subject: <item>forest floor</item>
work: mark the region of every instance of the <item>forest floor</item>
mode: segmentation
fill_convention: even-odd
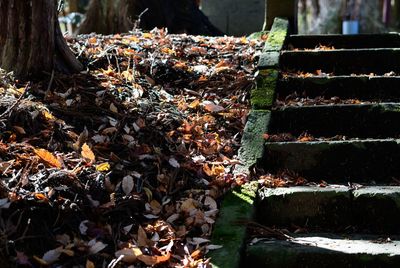
[[[10,74],[0,73],[0,244],[4,262],[16,263],[22,267],[125,267],[133,264],[135,268],[156,265],[164,267],[189,267],[206,266],[209,261],[204,256],[207,251],[215,249],[220,245],[209,245],[209,239],[218,212],[220,199],[225,191],[249,179],[243,175],[233,175],[232,170],[239,163],[237,156],[242,133],[250,107],[249,98],[250,89],[255,86],[257,56],[261,51],[265,39],[251,40],[245,38],[168,35],[162,30],[155,30],[149,33],[138,32],[127,35],[102,36],[90,35],[68,39],[69,44],[88,69],[80,74],[68,75],[49,73],[44,79],[27,82],[15,80]]]

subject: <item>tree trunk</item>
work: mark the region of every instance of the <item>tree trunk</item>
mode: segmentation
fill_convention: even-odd
[[[82,70],[82,66],[77,60],[69,49],[64,39],[58,24],[56,9],[56,1],[52,0],[0,0],[0,67],[8,71],[13,71],[17,77],[38,76],[42,75],[44,71],[51,72],[55,69],[59,71],[68,72],[74,72]]]
[[[132,29],[135,24],[132,22],[138,21],[139,27],[146,30],[150,30],[156,27],[161,28],[168,28],[169,33],[183,33],[205,35],[222,35],[223,33],[210,23],[207,17],[200,11],[196,0],[101,0],[91,0],[87,14],[86,19],[81,26],[78,32],[82,34],[94,32],[101,34],[108,34],[126,32]]]

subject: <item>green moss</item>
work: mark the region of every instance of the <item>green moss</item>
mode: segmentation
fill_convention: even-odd
[[[273,104],[275,95],[275,91],[277,82],[278,75],[278,71],[274,69],[267,69],[262,71],[259,79],[257,84],[257,88],[251,92],[251,102],[253,109],[270,109]]]
[[[256,32],[249,35],[247,38],[251,40],[256,40],[261,39],[264,35],[268,35],[269,33],[269,31],[259,31],[261,32]]]
[[[272,28],[268,36],[268,38],[264,48],[264,51],[272,51],[270,50],[280,51],[282,48],[286,38],[288,30],[288,24],[289,26],[288,20],[280,18],[275,18]]]
[[[223,267],[230,268],[239,267],[242,249],[245,241],[246,233],[246,226],[238,222],[242,220],[251,220],[253,216],[253,202],[256,195],[257,187],[257,182],[252,182],[233,190],[225,196],[221,207],[221,211],[214,229],[211,243],[224,246],[222,248],[210,252],[208,257],[211,257],[213,267]]]

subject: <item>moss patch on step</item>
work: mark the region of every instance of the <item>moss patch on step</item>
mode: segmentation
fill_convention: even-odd
[[[265,69],[260,72],[260,77],[259,77],[256,89],[252,90],[251,95],[251,102],[252,108],[257,110],[268,109],[272,107],[274,101],[276,85],[277,85],[278,74],[278,70],[272,69]]]
[[[211,259],[213,267],[224,268],[232,268],[239,267],[246,235],[246,225],[242,222],[252,220],[253,216],[253,204],[256,196],[257,188],[257,182],[250,182],[233,190],[226,195],[222,203],[219,216],[212,235],[212,244],[220,245],[224,246],[222,248],[212,251],[208,255]]]
[[[264,48],[264,51],[280,51],[282,48],[287,36],[289,23],[288,20],[281,18],[275,18],[273,25],[269,34],[268,37],[267,41]]]

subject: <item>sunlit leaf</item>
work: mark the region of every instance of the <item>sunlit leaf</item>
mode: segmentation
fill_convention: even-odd
[[[168,252],[166,255],[160,256],[156,256],[142,255],[138,256],[138,259],[147,265],[149,265],[151,266],[165,262],[169,260],[171,256],[172,255]]]
[[[105,172],[110,170],[110,164],[107,162],[103,163],[102,163],[96,166],[96,170],[101,172]]]
[[[139,256],[143,255],[141,250],[137,247],[133,247],[131,248],[126,248],[119,250],[115,252],[115,256],[118,258],[123,255],[122,261],[126,263],[131,264],[136,262]]]
[[[81,153],[82,157],[91,162],[94,162],[95,160],[95,156],[93,152],[90,148],[85,142],[82,146],[81,151]]]
[[[62,167],[61,163],[58,160],[52,153],[44,149],[34,149],[35,154],[46,164],[53,167],[60,168]]]

